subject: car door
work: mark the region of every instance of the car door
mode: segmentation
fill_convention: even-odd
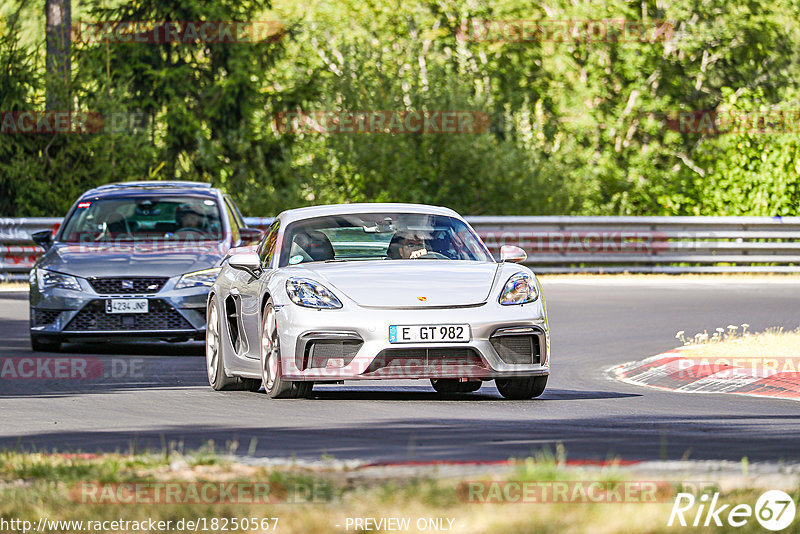
[[[276,220],[268,229],[264,238],[257,249],[261,262],[261,275],[249,281],[247,289],[247,309],[248,313],[244,318],[244,325],[247,337],[253,341],[249,346],[248,358],[260,359],[261,311],[263,290],[266,286],[273,273],[272,264],[280,226],[280,222]]]
[[[250,357],[251,353],[258,350],[259,339],[257,333],[254,337],[252,322],[258,321],[259,308],[258,293],[257,277],[252,274],[238,269],[232,277],[229,300],[226,304],[226,310],[232,334],[232,343],[237,356],[242,357]],[[226,216],[230,230],[233,246],[239,245],[241,241],[240,233],[241,225],[240,217],[229,198],[225,195],[224,202]]]

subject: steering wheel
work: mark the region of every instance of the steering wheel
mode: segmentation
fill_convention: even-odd
[[[207,234],[203,231],[195,228],[186,227],[184,228],[178,229],[175,233],[175,234],[186,233],[193,233],[198,234],[204,236]]]
[[[426,254],[418,256],[413,259],[452,259],[450,258],[449,258],[445,255],[438,252],[431,251],[429,250]]]

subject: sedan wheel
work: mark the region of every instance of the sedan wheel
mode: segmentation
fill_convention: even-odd
[[[57,338],[48,338],[32,334],[30,336],[31,346],[34,351],[39,352],[61,352],[61,341]]]
[[[270,299],[264,308],[261,333],[261,370],[264,388],[267,394],[272,398],[291,398],[306,397],[312,392],[313,382],[288,381],[282,378],[280,347],[280,342],[278,333],[277,316],[273,304]]]

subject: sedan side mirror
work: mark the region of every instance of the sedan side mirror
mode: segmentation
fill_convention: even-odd
[[[250,252],[244,252],[242,253],[237,253],[232,255],[229,260],[229,264],[232,268],[245,271],[255,277],[259,276],[261,272],[261,262],[258,254]]]
[[[519,263],[523,262],[527,259],[527,255],[525,251],[521,248],[516,246],[510,245],[503,245],[500,250],[501,262],[506,262]]]
[[[51,230],[41,230],[43,231],[38,231],[31,234],[31,239],[37,244],[41,246],[47,251],[53,244],[53,235]]]
[[[241,243],[244,245],[256,243],[262,239],[264,235],[264,231],[260,229],[256,228],[248,227],[244,227],[239,229]]]

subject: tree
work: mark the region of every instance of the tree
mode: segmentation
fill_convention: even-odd
[[[71,109],[69,93],[69,89],[71,78],[71,0],[45,0],[46,30],[46,61],[47,83],[47,110],[59,109],[67,111]]]

